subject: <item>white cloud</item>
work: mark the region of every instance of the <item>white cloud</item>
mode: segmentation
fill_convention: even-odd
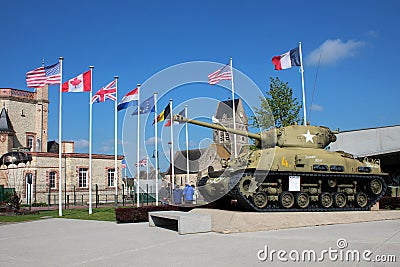
[[[104,153],[108,152],[109,154],[112,151],[114,151],[114,139],[110,139],[103,141],[99,147],[98,146],[99,151],[103,152]]]
[[[145,141],[146,146],[147,145],[154,145],[155,143],[155,137],[151,137],[149,138]],[[157,137],[157,143],[160,143],[161,142],[161,138]]]
[[[318,111],[322,111],[325,109],[321,106],[316,104],[314,104],[311,106],[311,110]]]
[[[357,53],[359,48],[365,45],[365,42],[359,41],[350,40],[345,42],[339,39],[334,40],[326,40],[321,46],[314,50],[307,56],[305,60],[308,65],[318,65],[319,59],[321,65],[333,64],[340,60],[353,56]]]
[[[78,139],[80,140],[76,140],[74,141],[75,145],[75,148],[78,149],[88,148],[89,146],[89,141],[84,139]]]

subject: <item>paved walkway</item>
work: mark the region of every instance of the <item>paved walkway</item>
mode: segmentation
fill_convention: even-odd
[[[0,266],[192,266],[280,266],[285,259],[299,266],[310,265],[307,255],[314,249],[318,258],[324,258],[319,262],[311,262],[312,266],[338,266],[398,266],[398,263],[383,263],[360,261],[346,261],[344,257],[333,260],[323,251],[336,250],[336,258],[341,252],[344,256],[350,250],[350,255],[356,250],[362,253],[367,250],[368,258],[375,260],[376,256],[393,255],[400,263],[400,220],[392,220],[323,226],[233,234],[210,233],[187,235],[180,235],[173,231],[161,228],[149,228],[148,223],[130,224],[118,224],[110,222],[63,219],[49,219],[45,220],[4,225],[0,226]],[[299,255],[305,254],[306,261],[292,262],[296,257],[296,250]],[[276,252],[270,255],[274,251],[282,250],[279,260]],[[338,239],[340,245],[343,249],[338,248]]]

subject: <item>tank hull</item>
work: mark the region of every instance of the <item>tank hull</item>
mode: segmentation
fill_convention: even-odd
[[[239,205],[248,210],[261,212],[278,211],[330,211],[369,210],[385,194],[387,175],[381,172],[378,161],[366,159],[362,161],[355,159],[350,155],[342,152],[332,152],[324,150],[289,148],[276,148],[257,150],[247,155],[246,161],[242,159],[231,162],[232,172],[228,170],[216,172],[210,177],[205,177],[199,181],[198,185],[205,198],[210,201],[214,201],[217,195],[227,192],[230,197],[236,200]]]

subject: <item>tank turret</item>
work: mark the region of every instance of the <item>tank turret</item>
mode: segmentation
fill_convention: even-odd
[[[326,127],[294,125],[288,126],[278,129],[274,129],[263,132],[259,134],[228,128],[218,124],[214,124],[186,118],[180,115],[173,115],[173,121],[185,122],[213,129],[221,130],[235,134],[249,137],[255,140],[256,147],[264,149],[265,148],[270,148],[275,146],[284,147],[322,148],[324,148],[332,142],[336,142],[336,136],[330,129]]]
[[[336,140],[335,132],[326,127],[318,126],[293,125],[266,131],[259,134],[228,128],[218,124],[212,124],[186,118],[179,115],[173,115],[173,121],[185,122],[209,128],[249,137],[255,140],[256,149],[250,150],[241,154],[236,158],[231,158],[227,164],[222,164],[226,168],[221,170],[213,170],[212,174],[201,178],[198,182],[199,190],[207,200],[214,201],[226,194],[237,201],[243,208],[254,211],[326,211],[349,210],[368,210],[385,194],[387,174],[381,171],[379,160],[367,159],[356,159],[350,154],[343,152],[334,152],[323,149]]]

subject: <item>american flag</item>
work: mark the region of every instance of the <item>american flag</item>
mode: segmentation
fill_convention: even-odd
[[[224,80],[231,80],[232,78],[232,72],[230,64],[229,63],[222,68],[208,75],[209,83],[211,85],[217,84],[219,81]]]
[[[26,78],[27,86],[30,87],[36,88],[38,87],[42,87],[47,84],[51,85],[52,84],[61,84],[60,65],[61,64],[57,63],[56,64],[49,66],[44,67],[44,66],[38,68],[33,70],[26,73]]]
[[[108,100],[116,101],[116,80],[114,80],[106,86],[102,88],[93,95],[92,99],[92,103],[98,103],[105,102],[105,100],[110,99]]]
[[[126,168],[126,160],[124,157],[121,163],[122,167],[122,168]]]
[[[135,163],[135,166],[137,167],[139,167],[137,166],[142,167],[147,165],[147,158],[141,160],[140,161]]]

